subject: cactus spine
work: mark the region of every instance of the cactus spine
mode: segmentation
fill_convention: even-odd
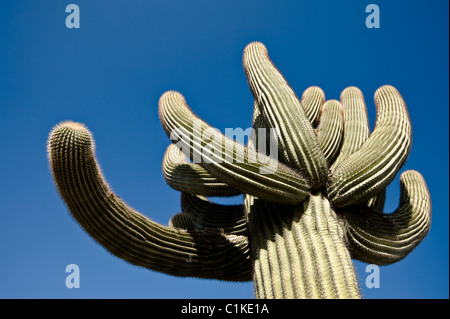
[[[253,126],[256,137],[245,146],[226,137],[195,116],[182,95],[174,91],[167,91],[159,100],[159,113],[163,127],[168,135],[182,137],[177,144],[169,146],[163,160],[163,175],[170,186],[181,192],[181,212],[174,215],[167,226],[160,225],[134,210],[113,193],[104,178],[96,159],[92,134],[84,125],[72,122],[59,123],[49,135],[48,152],[52,173],[59,192],[76,221],[99,243],[116,256],[136,265],[173,275],[234,281],[254,281],[256,298],[361,298],[352,259],[382,265],[393,263],[407,256],[421,241],[429,230],[431,221],[431,200],[424,178],[416,171],[405,171],[400,175],[401,197],[398,209],[391,214],[383,213],[385,190],[407,159],[411,146],[411,126],[405,101],[393,86],[383,86],[375,92],[377,117],[374,130],[370,133],[364,97],[359,89],[351,86],[342,92],[340,100],[325,100],[324,92],[318,87],[307,88],[300,100],[270,59],[266,48],[262,43],[254,42],[245,47],[243,62],[245,71],[254,100]],[[278,159],[275,172],[264,171],[271,159],[259,147],[270,144],[269,137],[259,135],[257,128],[274,128],[278,133]],[[220,205],[209,201],[208,196],[232,196],[244,193],[244,203],[240,205]],[[207,141],[195,135],[196,125],[208,135]],[[179,145],[190,150],[187,154],[180,151]]]

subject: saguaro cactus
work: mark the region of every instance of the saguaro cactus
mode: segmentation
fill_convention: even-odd
[[[382,86],[375,93],[377,116],[374,130],[370,133],[364,98],[360,90],[354,87],[345,88],[339,100],[325,101],[324,91],[317,87],[309,87],[299,99],[269,58],[265,45],[255,41],[244,49],[244,69],[255,101],[253,123],[255,137],[245,146],[223,135],[195,116],[180,93],[168,91],[159,100],[159,112],[162,124],[168,135],[178,137],[167,150],[163,160],[163,174],[168,184],[181,193],[181,212],[172,217],[168,226],[160,225],[132,209],[113,193],[102,175],[94,153],[94,142],[90,132],[82,123],[64,122],[56,126],[49,135],[48,152],[53,176],[59,192],[76,221],[99,243],[115,255],[133,264],[172,275],[235,281],[254,281],[255,296],[259,298],[361,298],[352,258],[379,265],[391,264],[407,256],[429,231],[431,216],[431,200],[425,181],[417,171],[405,171],[400,175],[401,197],[398,209],[389,214],[383,213],[385,190],[407,159],[411,145],[411,126],[405,101],[393,86]],[[261,128],[277,129],[278,157],[275,171],[268,170],[267,163],[276,161],[262,152],[262,147],[271,142],[268,135],[261,135]],[[232,196],[244,193],[243,205],[221,205],[211,202],[207,196]],[[203,133],[198,136],[196,129]]]

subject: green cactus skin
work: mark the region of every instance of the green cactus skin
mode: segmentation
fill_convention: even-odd
[[[81,123],[65,122],[54,128],[51,134],[49,146],[50,160],[54,178],[61,196],[65,201],[72,215],[92,237],[113,254],[133,264],[177,276],[195,276],[201,278],[210,278],[239,281],[247,281],[251,275],[251,264],[247,237],[222,233],[217,231],[203,230],[189,232],[183,229],[164,226],[154,222],[132,209],[113,193],[103,177],[94,155],[94,143],[90,133]]]
[[[181,192],[184,192],[192,194],[202,194],[205,196],[232,196],[241,194],[241,192],[231,187],[227,184],[222,182],[209,173],[208,171],[198,164],[188,162],[183,152],[174,144],[170,144],[164,156],[162,168],[164,177],[167,183],[173,188]]]
[[[358,298],[360,294],[354,269],[344,238],[344,229],[340,226],[337,215],[333,211],[329,202],[322,194],[309,196],[301,205],[291,206],[283,206],[256,199],[249,205],[249,224],[252,249],[255,253],[254,257],[255,267],[255,289],[256,297],[263,298]]]
[[[317,86],[306,88],[300,100],[270,59],[266,48],[262,43],[254,42],[245,47],[243,62],[249,85],[254,97],[253,128],[277,128],[279,148],[277,170],[268,174],[263,173],[268,157],[257,150],[260,137],[255,129],[255,137],[245,146],[226,137],[195,116],[180,93],[168,90],[159,100],[160,121],[169,137],[175,131],[182,137],[183,147],[194,146],[187,156],[173,145],[169,146],[163,160],[162,170],[167,183],[181,193],[181,212],[173,216],[168,226],[160,225],[134,210],[111,191],[96,160],[92,134],[83,124],[68,121],[58,124],[49,135],[48,154],[54,181],[71,214],[86,232],[110,252],[130,263],[172,275],[235,281],[254,281],[256,298],[362,298],[352,259],[379,265],[387,265],[404,258],[419,244],[429,231],[431,222],[431,200],[426,183],[420,173],[411,170],[403,172],[400,177],[401,196],[398,209],[389,214],[383,212],[386,189],[407,159],[411,146],[411,125],[405,101],[393,86],[382,86],[375,93],[377,116],[374,130],[370,132],[364,96],[358,88],[349,87],[342,92],[340,100],[325,100],[325,93]],[[243,205],[222,205],[211,202],[208,196],[232,196],[244,193]],[[194,122],[210,133],[207,141],[194,137]],[[244,162],[236,161],[238,154],[244,154]],[[201,159],[199,163],[189,161],[196,157]],[[231,157],[223,151],[233,149]],[[269,146],[268,136],[262,142]],[[248,161],[256,157],[262,161]]]

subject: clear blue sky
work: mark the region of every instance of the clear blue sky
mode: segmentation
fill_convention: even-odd
[[[365,298],[448,298],[449,268],[449,201],[449,139],[449,83],[448,1],[337,1],[331,0],[297,1],[124,1],[52,1],[9,1],[0,3],[0,298],[253,298],[253,284],[171,277],[131,265],[113,256],[89,237],[70,216],[53,183],[46,156],[46,140],[51,127],[64,120],[80,121],[90,128],[96,140],[98,159],[111,186],[129,204],[155,221],[166,224],[172,215],[180,211],[179,194],[166,185],[161,172],[162,158],[169,141],[158,120],[158,99],[167,90],[179,90],[197,115],[221,130],[230,127],[248,128],[251,124],[253,101],[242,66],[242,52],[247,43],[257,40],[265,43],[273,60],[299,96],[308,86],[318,85],[325,91],[327,99],[337,99],[346,86],[357,86],[364,92],[372,126],[375,119],[373,94],[380,85],[389,84],[396,86],[406,100],[413,125],[413,148],[403,170],[416,169],[424,175],[431,193],[433,208],[432,227],[427,237],[405,260],[381,269],[381,287],[368,290],[364,285],[366,264],[356,263]],[[66,5],[76,3],[81,11],[81,29],[69,29],[65,27]],[[381,29],[369,29],[365,27],[366,4],[379,4]],[[65,267],[73,263],[81,267],[80,289],[67,289]],[[399,203],[398,176],[389,190],[385,211],[392,212]]]

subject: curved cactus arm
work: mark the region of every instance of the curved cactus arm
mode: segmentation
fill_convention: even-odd
[[[330,170],[334,171],[337,165],[338,165],[359,149],[367,139],[370,133],[369,119],[368,118],[366,104],[362,92],[357,87],[349,87],[342,91],[340,98],[340,101],[343,108],[344,116],[344,129],[341,149],[340,150],[338,156],[331,166]]]
[[[247,225],[243,205],[223,205],[214,203],[203,197],[182,193],[181,196],[181,207],[183,213],[191,217],[193,223],[196,229],[207,229],[219,231],[226,234],[243,235],[247,235]]]
[[[320,87],[316,86],[311,86],[305,90],[302,96],[301,104],[303,108],[304,112],[306,116],[314,129],[319,121],[320,113],[322,106],[325,101],[325,93]]]
[[[359,88],[351,86],[343,90],[340,97],[341,105],[343,106],[344,114],[344,133],[341,148],[337,157],[332,164],[330,170],[333,171],[336,167],[339,164],[346,159],[360,148],[370,135],[370,128],[366,105],[363,94]],[[368,200],[366,206],[381,211],[383,211],[386,189],[383,189],[378,195]]]
[[[87,233],[111,253],[133,264],[175,276],[188,276],[235,281],[244,281],[251,280],[251,264],[247,237],[221,234],[220,232],[202,231],[190,232],[161,225],[151,220],[132,209],[113,193],[103,177],[95,157],[93,139],[89,130],[81,124],[72,122],[64,122],[54,128],[50,134],[48,144],[49,161],[56,185],[71,214]]]
[[[431,224],[431,198],[425,181],[420,173],[411,170],[403,173],[400,178],[401,194],[399,206],[397,210],[390,214],[384,214],[368,209],[363,208],[364,212],[356,211],[348,211],[341,215],[345,221],[347,237],[350,249],[352,253],[352,257],[361,261],[381,265],[391,264],[400,260],[408,255],[422,240],[428,232]]]
[[[309,191],[308,183],[299,173],[272,158],[248,148],[241,144],[236,142],[213,129],[206,123],[193,114],[182,95],[174,91],[170,91],[163,94],[159,102],[159,112],[162,124],[169,137],[175,135],[182,138],[175,143],[185,149],[189,149],[193,159],[201,159],[198,164],[208,170],[212,175],[238,190],[244,193],[248,193],[271,201],[289,204],[296,204],[304,200]]]
[[[254,42],[245,47],[243,61],[244,67],[250,88],[268,127],[276,128],[279,133],[278,141],[280,145],[280,155],[284,162],[300,168],[309,180],[312,188],[317,189],[325,184],[328,168],[326,160],[321,151],[311,124],[305,115],[300,101],[282,75],[273,64],[268,55],[266,47],[262,43]]]
[[[331,163],[340,150],[343,133],[344,122],[343,113],[343,109],[341,103],[335,100],[329,100],[323,104],[320,116],[320,121],[317,130],[317,139],[324,155],[328,163]]]
[[[191,194],[197,194],[205,196],[233,196],[241,194],[241,192],[231,187],[225,183],[219,180],[198,164],[187,162],[184,152],[174,144],[170,144],[165,153],[162,167],[163,175],[168,185],[177,190],[183,192],[187,192]]]
[[[408,112],[404,101],[399,92],[393,86],[383,86],[375,92],[375,103],[377,107],[377,117],[374,130],[358,151],[356,151],[334,169],[328,185],[328,193],[330,201],[337,207],[343,207],[360,203],[367,200],[376,195],[386,187],[393,179],[408,157],[411,146],[411,125]]]

